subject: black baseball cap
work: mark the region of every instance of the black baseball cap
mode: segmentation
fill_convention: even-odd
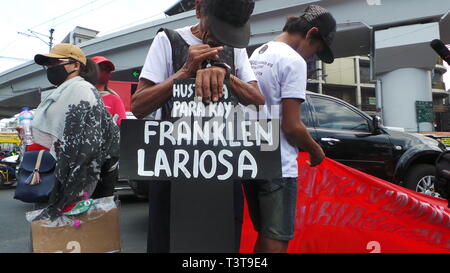
[[[236,48],[244,48],[248,46],[250,38],[250,25],[249,21],[250,17],[253,12],[255,4],[255,0],[203,0],[202,4],[205,12],[204,15],[208,17],[208,24],[211,31],[215,38],[222,44]]]
[[[320,6],[314,5],[310,5],[305,9],[304,13],[301,17],[305,20],[312,26],[318,28],[320,37],[324,43],[325,48],[322,52],[318,52],[317,55],[319,59],[326,63],[334,63],[334,55],[330,47],[334,39],[336,32],[336,21],[329,11],[324,8]]]

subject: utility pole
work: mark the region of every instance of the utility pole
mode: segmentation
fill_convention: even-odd
[[[50,34],[49,39],[49,44],[50,52],[53,46],[53,41],[54,39],[53,34],[55,30],[53,28],[49,30]]]
[[[40,40],[49,46],[50,50],[52,49],[53,45],[53,41],[54,39],[53,34],[55,30],[53,28],[49,30],[50,34],[50,36],[36,32],[30,29],[28,29],[28,33],[21,32],[17,32],[18,34],[23,35],[29,37],[36,38]],[[42,36],[49,39],[49,42],[46,41],[39,36]]]

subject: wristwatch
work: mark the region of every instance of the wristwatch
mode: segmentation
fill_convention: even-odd
[[[231,66],[230,66],[224,62],[220,60],[219,60],[209,59],[211,60],[207,60],[207,64],[208,63],[206,67],[210,67],[212,66],[224,68],[226,70],[226,74],[225,79],[230,79],[231,73]]]

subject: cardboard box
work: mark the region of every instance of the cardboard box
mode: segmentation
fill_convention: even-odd
[[[109,253],[120,252],[121,248],[120,239],[119,210],[115,208],[108,211],[94,211],[80,215],[74,218],[81,220],[82,225],[78,228],[73,226],[53,227],[46,226],[47,221],[35,221],[31,223],[33,252],[36,253]]]

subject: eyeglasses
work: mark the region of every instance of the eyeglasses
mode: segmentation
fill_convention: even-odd
[[[54,60],[50,60],[47,64],[43,65],[44,70],[47,70],[52,67],[63,66],[71,64],[78,62],[73,60],[67,59],[52,59]],[[64,63],[61,63],[62,62]]]

